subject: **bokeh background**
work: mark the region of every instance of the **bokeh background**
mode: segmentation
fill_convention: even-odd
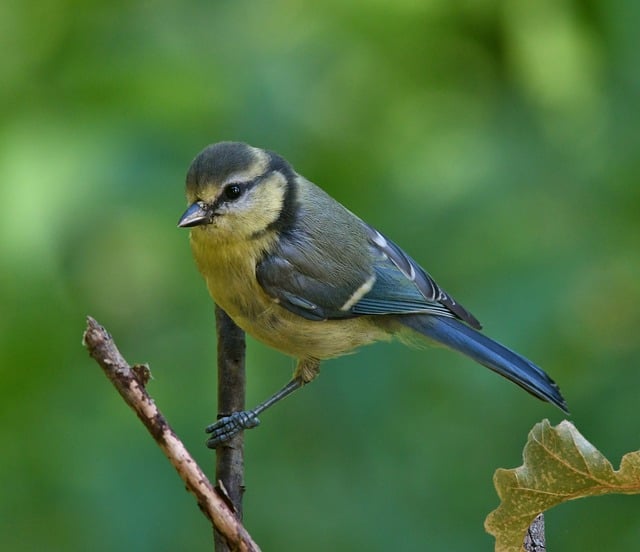
[[[130,362],[150,362],[154,377],[149,391],[205,469],[212,475],[214,455],[204,448],[203,427],[215,418],[214,321],[212,304],[191,259],[186,232],[175,225],[185,206],[182,182],[191,159],[208,143],[231,138],[276,150],[290,160],[298,170],[399,243],[483,322],[487,333],[538,361],[561,384],[577,427],[617,465],[622,453],[638,448],[640,258],[640,75],[639,50],[640,4],[632,0],[374,1],[303,3],[290,1],[74,2],[59,0],[7,1],[0,5],[0,472],[0,538],[3,550],[211,550],[210,528],[165,459],[80,344],[87,313],[106,324]],[[264,416],[261,428],[246,435],[246,525],[265,550],[492,550],[493,539],[482,531],[484,518],[498,504],[491,477],[496,467],[517,467],[528,430],[545,416],[557,424],[563,415],[468,360],[444,350],[412,350],[383,343],[326,364],[318,380]],[[563,505],[547,515],[548,544],[552,550],[633,550],[640,539],[640,497],[602,497]],[[289,378],[294,361],[248,340],[248,404],[257,403]]]

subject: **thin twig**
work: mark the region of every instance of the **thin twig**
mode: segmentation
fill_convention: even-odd
[[[524,542],[524,550],[527,552],[545,552],[546,550],[545,528],[544,519],[544,514],[540,513],[533,521],[529,527]]]
[[[216,306],[216,326],[218,354],[217,358],[218,370],[218,418],[229,415],[233,412],[243,411],[245,407],[245,337],[243,332],[220,307]],[[240,432],[228,441],[217,447],[216,452],[216,478],[218,484],[228,497],[239,519],[242,520],[242,501],[244,490],[244,465],[243,432]],[[215,535],[215,552],[225,552],[229,550],[226,540],[216,530]]]
[[[200,509],[219,531],[224,535],[232,550],[251,552],[259,551],[259,548],[226,502],[224,497],[213,488],[203,472],[178,438],[145,389],[145,385],[148,378],[148,368],[141,366],[131,367],[122,356],[108,332],[92,318],[88,317],[83,342],[91,355],[98,363],[126,402],[136,413],[177,471],[189,490],[196,498]]]

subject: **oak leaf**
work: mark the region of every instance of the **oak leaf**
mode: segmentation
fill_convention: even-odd
[[[496,538],[495,552],[520,552],[523,548],[524,537],[530,524],[538,514],[556,505],[573,499],[606,494],[640,494],[640,451],[631,452],[623,456],[619,470],[614,470],[609,460],[581,435],[574,425],[565,420],[553,428],[547,420],[543,420],[531,430],[523,452],[523,465],[513,469],[498,469],[494,475],[494,484],[501,500],[499,507],[488,515],[485,521],[485,529]]]

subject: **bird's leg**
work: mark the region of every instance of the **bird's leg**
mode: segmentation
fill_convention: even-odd
[[[312,360],[299,361],[293,379],[282,388],[266,400],[251,410],[235,412],[221,418],[215,423],[205,428],[206,433],[211,434],[206,443],[208,448],[214,449],[230,439],[242,430],[254,428],[259,425],[260,421],[258,415],[315,378],[319,371],[319,363],[316,359]]]
[[[260,421],[258,415],[277,402],[281,400],[301,387],[305,383],[299,378],[294,378],[290,382],[277,392],[252,410],[234,412],[227,416],[222,417],[215,423],[207,427],[205,431],[211,435],[206,442],[208,448],[215,448],[227,441],[244,429],[250,429],[259,425]]]

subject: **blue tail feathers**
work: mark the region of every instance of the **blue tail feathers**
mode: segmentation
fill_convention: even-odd
[[[542,400],[552,403],[568,414],[568,409],[566,403],[554,381],[540,368],[529,360],[473,329],[457,319],[431,315],[404,315],[397,318],[404,325],[441,344],[466,355],[482,365],[496,372],[520,386],[533,395]]]

